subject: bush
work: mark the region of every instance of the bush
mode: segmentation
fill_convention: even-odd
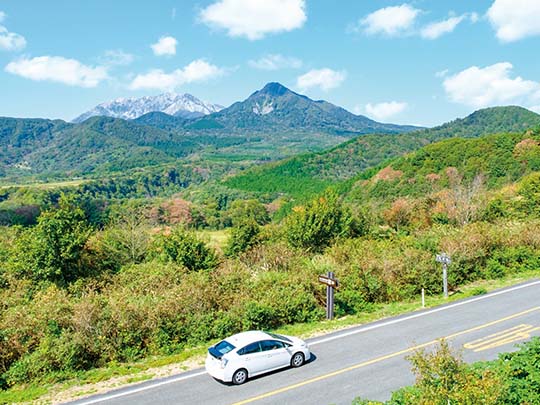
[[[258,224],[254,221],[246,221],[231,230],[231,235],[224,253],[228,256],[237,256],[255,245],[259,242],[260,228]]]
[[[354,219],[348,210],[344,208],[335,193],[329,193],[325,196],[316,199],[303,206],[293,208],[293,213],[288,216],[285,221],[285,230],[286,238],[290,245],[297,248],[301,248],[314,251],[319,251],[331,244],[336,238],[351,236],[354,232],[356,228]]]
[[[167,230],[156,237],[153,248],[155,256],[163,263],[172,262],[180,264],[192,271],[207,270],[213,269],[220,263],[216,253],[192,233],[186,231],[180,227],[176,227],[171,230]]]
[[[499,365],[505,386],[503,397],[501,403],[512,405],[531,404],[540,404],[540,338],[535,337],[530,341],[519,346],[521,350],[511,353],[507,353],[500,355]]]
[[[17,241],[14,248],[12,266],[17,274],[39,281],[50,281],[64,285],[75,280],[86,273],[87,269],[82,266],[81,258],[87,241],[90,235],[91,230],[87,222],[83,210],[71,204],[69,200],[62,198],[58,209],[46,211],[39,216],[37,225],[25,231]]]

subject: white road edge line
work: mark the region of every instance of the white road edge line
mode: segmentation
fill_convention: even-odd
[[[540,284],[540,280],[534,282],[514,287],[504,290],[487,294],[464,301],[448,305],[442,307],[401,318],[392,320],[374,325],[354,330],[312,342],[308,342],[308,346],[312,346],[360,333],[387,326],[403,322],[435,313],[443,311],[489,298],[532,286]]]
[[[334,336],[314,341],[315,342],[308,342],[309,347],[319,344],[350,336],[386,326],[395,324],[446,310],[507,293],[540,284],[540,280],[537,281],[496,292],[486,294],[469,300],[448,305],[409,316],[350,331]],[[89,405],[133,394],[165,385],[207,374],[205,370],[200,372],[163,381],[126,391],[79,403],[77,405]]]
[[[206,371],[202,371],[197,373],[179,377],[168,380],[163,381],[153,384],[118,393],[91,400],[86,401],[78,404],[81,405],[88,405],[97,403],[136,393],[151,389],[164,385],[188,379],[202,375],[207,373]]]

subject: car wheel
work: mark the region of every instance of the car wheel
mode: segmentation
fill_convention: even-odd
[[[233,384],[238,385],[240,385],[246,382],[247,380],[248,375],[247,370],[243,369],[239,369],[233,374],[232,379]]]
[[[291,366],[294,367],[299,367],[303,365],[305,361],[304,353],[298,352],[294,354],[291,359]]]

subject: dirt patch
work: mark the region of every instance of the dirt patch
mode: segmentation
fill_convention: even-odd
[[[99,394],[103,394],[115,389],[122,387],[122,388],[141,383],[143,381],[167,377],[198,368],[204,364],[204,356],[199,356],[183,362],[152,368],[139,372],[123,376],[115,377],[99,382],[73,386],[64,390],[65,385],[60,384],[56,387],[52,388],[48,393],[33,402],[41,404],[45,403],[54,404],[59,404],[80,399]]]

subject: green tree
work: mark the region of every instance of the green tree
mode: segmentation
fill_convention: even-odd
[[[227,213],[231,221],[233,226],[238,226],[245,223],[246,221],[251,220],[255,221],[258,225],[266,225],[270,220],[268,212],[263,204],[256,200],[236,200],[231,203]]]
[[[79,207],[72,204],[71,200],[62,195],[58,208],[45,211],[38,217],[38,222],[36,226],[25,231],[17,241],[14,248],[13,266],[18,274],[39,281],[51,281],[63,285],[75,280],[86,272],[81,261],[85,245],[91,233],[91,228],[86,219],[84,211]]]
[[[210,248],[202,241],[197,238],[194,233],[186,231],[181,227],[176,227],[169,231],[164,232],[157,236],[154,242],[154,253],[158,259],[163,262],[174,262],[183,265],[189,270],[194,271],[214,269],[219,263],[218,257],[214,250]]]
[[[314,200],[303,206],[295,207],[290,215],[285,219],[285,232],[287,241],[291,246],[315,251],[319,251],[332,243],[332,241],[341,236],[352,236],[355,232],[355,222],[352,216],[348,210],[344,208],[336,193],[330,192],[325,195]]]
[[[259,242],[260,226],[253,220],[247,220],[232,229],[225,252],[226,256],[237,256],[255,245]]]

